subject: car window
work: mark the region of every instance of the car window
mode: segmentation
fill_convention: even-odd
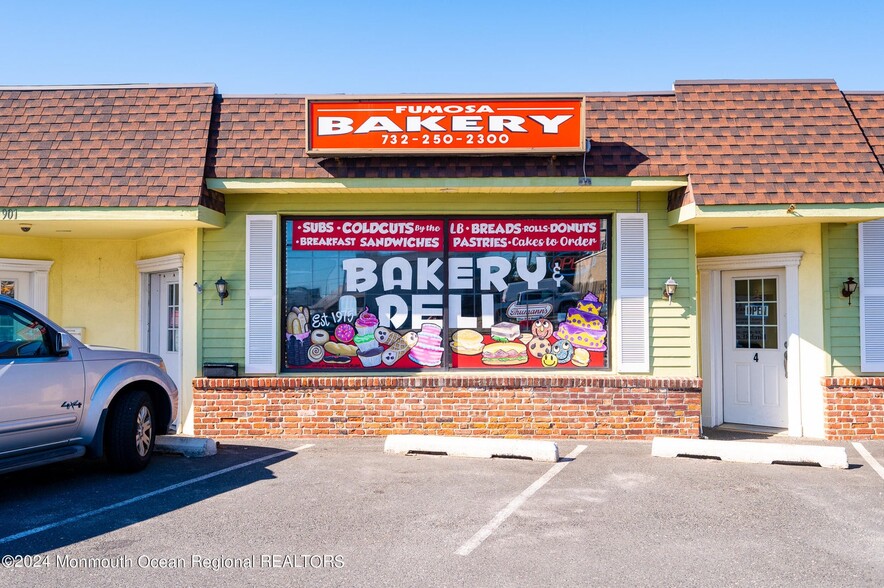
[[[36,357],[49,355],[49,331],[45,325],[29,316],[20,313],[9,307],[0,306],[0,358]]]

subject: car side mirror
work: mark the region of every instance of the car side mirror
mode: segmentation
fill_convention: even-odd
[[[62,332],[60,333],[56,333],[55,348],[56,354],[62,355],[68,352],[72,345],[71,340],[71,336],[67,333]]]

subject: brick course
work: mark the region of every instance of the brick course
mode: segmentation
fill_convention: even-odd
[[[824,419],[825,435],[827,439],[842,440],[884,439],[884,377],[848,377],[840,378],[828,377],[822,379],[824,398]]]
[[[303,437],[356,435],[373,436],[420,433],[446,435],[503,437],[648,439],[657,435],[697,437],[700,426],[701,379],[691,378],[532,376],[471,375],[280,377],[225,379],[194,379],[194,433],[218,438],[241,437]]]

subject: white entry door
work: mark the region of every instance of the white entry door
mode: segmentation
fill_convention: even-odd
[[[0,271],[0,293],[11,297],[30,306],[34,306],[30,290],[30,283],[31,275],[27,272],[22,272]]]
[[[180,313],[180,280],[178,270],[150,274],[149,283],[149,298],[148,351],[156,354],[163,358],[169,375],[181,390]]]
[[[722,272],[722,328],[723,416],[725,422],[781,428],[788,426],[786,370],[786,344],[785,271],[781,269]]]

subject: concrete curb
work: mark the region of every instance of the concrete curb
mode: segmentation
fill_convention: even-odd
[[[818,464],[823,467],[845,469],[849,467],[845,447],[839,447],[769,443],[656,437],[652,441],[652,456],[661,457],[693,456],[698,457],[719,457],[722,461],[761,464],[781,463]]]
[[[556,443],[549,441],[483,438],[475,437],[457,437],[426,435],[391,435],[386,438],[384,452],[391,454],[426,453],[441,453],[449,456],[482,458],[505,457],[527,458],[536,461],[557,462],[559,458],[558,447]]]
[[[159,453],[181,454],[187,457],[205,457],[217,454],[217,442],[212,439],[177,435],[161,435],[156,437],[155,442],[155,450]]]

